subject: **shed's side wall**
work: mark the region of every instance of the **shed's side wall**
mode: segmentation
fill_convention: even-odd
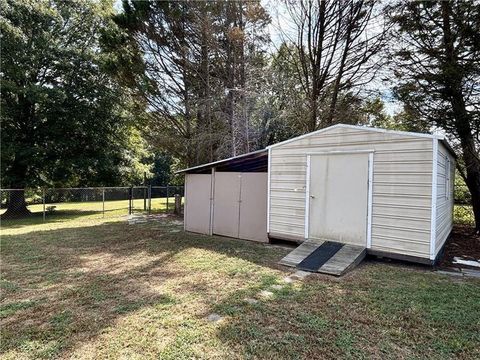
[[[430,248],[430,237],[433,142],[431,138],[426,138],[339,127],[271,148],[270,197],[270,235],[298,239],[304,237],[305,217],[306,154],[318,151],[374,150],[372,230],[372,250],[429,258]]]
[[[437,154],[437,190],[436,213],[436,225],[435,256],[440,251],[452,229],[453,223],[454,185],[455,163],[455,159],[441,142],[439,142]],[[450,181],[447,185],[446,178],[446,162],[448,158],[450,162]]]

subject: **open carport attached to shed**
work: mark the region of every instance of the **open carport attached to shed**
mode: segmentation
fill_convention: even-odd
[[[188,231],[212,235],[213,234],[231,237],[264,242],[268,241],[266,228],[267,216],[267,185],[268,153],[266,149],[231,158],[182,170],[185,175],[185,204],[184,229]]]

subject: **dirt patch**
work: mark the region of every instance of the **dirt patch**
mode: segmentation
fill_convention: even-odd
[[[476,269],[473,267],[453,263],[455,257],[461,257],[470,260],[476,260],[480,259],[480,236],[474,234],[474,230],[472,226],[459,225],[455,225],[446,243],[443,256],[438,265],[441,268],[467,268]]]

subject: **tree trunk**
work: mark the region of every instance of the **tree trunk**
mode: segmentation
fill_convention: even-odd
[[[454,46],[454,39],[451,31],[450,16],[451,4],[447,2],[442,3],[443,37],[446,55],[447,69],[456,69],[456,71],[444,74],[447,80],[445,86],[446,93],[451,103],[457,132],[462,150],[462,156],[465,164],[466,176],[466,183],[472,197],[472,205],[475,222],[475,229],[476,233],[480,233],[480,160],[479,155],[476,150],[474,137],[471,125],[472,120],[471,116],[467,110],[464,97],[462,90],[461,67],[456,56]]]
[[[467,180],[466,182],[472,197],[472,204],[474,216],[475,224],[475,232],[480,235],[480,163],[477,158],[476,164],[471,164],[470,168],[467,167]]]
[[[462,150],[462,156],[464,161],[466,176],[466,184],[471,194],[472,204],[475,222],[475,230],[477,234],[480,234],[480,159],[478,154],[476,151],[473,133],[468,120],[469,119],[469,115],[465,108],[462,96],[453,97],[452,104],[456,120],[456,126]]]
[[[317,130],[317,106],[318,96],[314,93],[313,93],[310,100],[310,118],[308,131],[311,132]]]
[[[7,209],[5,213],[1,215],[1,219],[25,217],[32,213],[28,210],[25,198],[25,193],[24,189],[26,185],[25,179],[27,178],[28,167],[27,166],[29,159],[22,159],[18,154],[14,160],[9,175],[9,181],[7,182],[7,186],[12,189],[19,189],[9,191],[7,201]]]
[[[235,88],[236,71],[235,44],[229,36],[228,32],[231,26],[235,26],[235,21],[236,17],[235,8],[236,4],[232,2],[227,2],[226,8],[227,10],[226,14],[225,29],[227,39],[226,44],[226,61],[225,65],[226,69],[226,74],[225,82],[227,94],[226,103],[226,108],[225,112],[228,120],[228,124],[231,138],[231,148],[229,152],[230,156],[237,156],[237,127],[235,115],[235,105],[236,101],[235,96]]]
[[[28,209],[25,199],[25,190],[13,190],[9,192],[7,204],[7,208],[6,212],[1,215],[1,219],[9,219],[25,217],[31,215],[31,213]]]
[[[351,37],[353,28],[356,24],[353,6],[352,4],[352,9],[350,9],[350,17],[348,20],[348,25],[346,35],[345,34],[346,39],[342,55],[340,64],[336,78],[334,83],[332,97],[328,116],[326,120],[327,126],[331,126],[335,117],[337,108],[338,97],[340,89],[341,82],[343,78],[343,75],[347,58],[349,54],[351,43]],[[340,12],[340,20],[342,17],[342,12]]]

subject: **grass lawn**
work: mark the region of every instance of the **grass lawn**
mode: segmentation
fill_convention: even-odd
[[[83,222],[99,218],[123,217],[128,216],[129,208],[128,200],[109,200],[103,205],[102,201],[68,202],[46,204],[46,221],[43,220],[43,204],[39,204],[29,205],[28,208],[32,214],[31,217],[24,219],[2,220],[2,227],[15,228],[21,227],[25,229],[25,225],[35,225],[39,229],[43,229],[50,228],[52,223],[70,221],[68,226],[72,224],[71,221],[81,226]],[[153,214],[166,212],[167,206],[167,198],[151,198],[151,213]],[[143,199],[134,199],[133,204],[133,213],[142,213],[144,204]],[[174,208],[174,197],[168,197],[168,209],[171,213]],[[50,206],[56,207],[53,211],[47,211]],[[0,215],[4,213],[6,209],[0,209]],[[81,219],[80,224],[75,219]],[[34,228],[28,228],[29,232]]]
[[[227,358],[388,358],[480,358],[480,280],[448,277],[417,266],[367,262],[342,279],[316,275],[287,284],[283,279],[293,271],[275,264],[289,250],[245,241],[184,233],[181,226],[176,222],[128,225],[121,219],[73,217],[67,221],[3,223],[1,231],[1,297],[0,307],[1,337],[0,352],[3,359],[32,358],[154,358],[158,359]],[[208,321],[207,317],[214,312],[223,318],[217,322]]]

